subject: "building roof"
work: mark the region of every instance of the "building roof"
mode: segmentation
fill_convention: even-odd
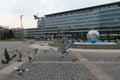
[[[56,13],[45,15],[47,17],[55,15],[64,14],[65,13],[74,12],[86,10],[96,8],[108,6],[118,4],[120,4],[120,2],[113,2],[115,3],[104,4],[95,6],[84,8],[78,9],[67,11]]]

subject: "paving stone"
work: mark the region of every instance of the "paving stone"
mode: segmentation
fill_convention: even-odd
[[[97,80],[95,76],[81,63],[76,64],[70,63],[41,63],[37,64],[39,63],[35,63],[33,64],[26,64],[21,66],[21,68],[28,68],[29,70],[30,71],[26,72],[21,76],[17,75],[17,71],[15,71],[8,75],[3,79],[0,80],[8,80],[6,79],[13,80]]]
[[[65,53],[65,55],[58,53],[43,53],[39,54],[36,54],[34,57],[35,61],[72,61],[73,60],[78,61],[77,57],[73,54],[70,54],[66,55]]]
[[[49,50],[50,46],[47,46],[47,42],[43,42],[42,44],[44,43],[46,44],[39,49],[37,54],[33,54],[34,53],[34,49],[29,47],[27,45],[20,42],[19,43],[15,42],[16,43],[7,42],[9,43],[0,43],[0,53],[3,53],[4,51],[4,47],[9,48],[8,51],[10,51],[11,54],[13,50],[14,49],[18,48],[17,49],[22,52],[24,56],[21,57],[24,58],[29,54],[31,54],[34,56],[35,61],[31,63],[25,63],[21,66],[19,68],[25,69],[29,69],[28,71],[24,72],[21,76],[17,74],[18,72],[16,70],[8,74],[0,74],[0,80],[102,80],[96,77],[100,76],[95,74],[91,71],[96,69],[92,69],[89,64],[92,64],[102,72],[107,74],[109,76],[104,76],[107,77],[112,77],[113,79],[114,80],[120,80],[120,76],[119,78],[120,72],[120,63],[119,65],[120,59],[120,55],[117,49],[117,53],[113,53],[115,52],[115,50],[111,52],[110,51],[106,53],[106,51],[100,52],[100,51],[98,52],[97,50],[89,52],[89,50],[86,51],[86,49],[82,50],[77,49],[77,53],[74,51],[71,53],[67,55],[60,54],[58,51],[54,50]],[[6,64],[4,65],[0,63],[0,70],[2,70],[7,67],[9,67],[11,63],[15,63],[17,59],[13,59],[9,64]],[[76,59],[77,62],[72,62],[72,59]],[[79,54],[83,56],[83,58],[79,57],[77,54]],[[0,54],[0,60],[1,58],[2,60],[2,55],[4,54]],[[41,43],[41,42],[37,42],[37,44],[41,44]],[[86,64],[85,59],[88,60]],[[87,63],[90,66],[86,66]],[[44,48],[43,50],[42,47],[44,47]],[[45,49],[46,47],[48,48],[46,49]],[[14,45],[9,45],[12,44]],[[60,57],[63,56],[65,57]]]
[[[120,64],[116,63],[114,63],[110,64],[112,63],[106,64],[102,63],[104,64],[96,64],[97,66],[98,67],[102,70],[107,74],[113,78],[113,80],[120,80]]]
[[[99,53],[101,52],[95,53],[91,53],[85,52],[87,53],[82,52],[84,53],[81,53],[81,55],[91,61],[120,61],[120,54],[116,53]]]

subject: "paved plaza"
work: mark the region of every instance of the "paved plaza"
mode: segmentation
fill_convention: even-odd
[[[109,49],[110,50],[106,49],[76,49],[72,48],[68,49],[70,50],[69,54],[60,54],[60,52],[58,52],[56,47],[52,47],[48,46],[48,42],[44,41],[35,41],[35,43],[29,44],[29,42],[24,43],[22,42],[0,42],[0,60],[5,59],[3,58],[4,48],[7,48],[10,54],[10,55],[16,51],[13,50],[17,49],[23,53],[22,60],[23,61],[19,62],[17,61],[17,57],[11,61],[10,62],[9,64],[4,64],[0,63],[0,80],[120,80],[120,50],[118,49],[113,49],[115,50]],[[23,74],[22,75],[18,75],[19,72],[13,68],[16,67],[23,69],[30,69],[27,71],[23,72]],[[34,60],[30,63],[29,64],[28,56],[31,56]],[[35,48],[38,48],[38,52],[36,54],[34,51]]]

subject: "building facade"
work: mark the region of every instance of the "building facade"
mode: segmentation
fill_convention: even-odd
[[[41,18],[37,20],[37,28],[26,29],[25,32],[26,30],[26,38],[44,38],[42,37],[46,35],[45,33],[43,36],[43,34],[45,27],[45,19],[46,18],[42,17]]]
[[[23,33],[21,28],[11,28],[11,29],[14,33],[14,38],[17,39],[22,39],[23,37]]]
[[[113,39],[120,36],[120,2],[114,2],[116,3],[105,4],[91,7],[79,9],[68,11],[67,11],[56,13],[45,15],[46,16],[42,19],[39,19],[38,22],[38,28],[34,29],[29,29],[27,30],[27,34],[32,32],[37,36],[39,37],[41,35],[45,37],[53,36],[54,38],[61,37],[68,37],[77,38],[75,37],[81,38],[85,38],[88,31],[91,30],[98,30],[100,32],[102,40],[103,39]],[[26,35],[29,36],[31,35]],[[41,26],[42,24],[42,28]]]

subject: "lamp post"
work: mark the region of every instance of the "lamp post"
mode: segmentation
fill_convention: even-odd
[[[22,20],[23,15],[20,15],[20,19],[21,25],[21,29],[23,29]]]
[[[42,17],[39,17],[38,14],[37,15],[33,15],[35,20],[37,20],[37,24],[38,26],[39,22],[38,20],[42,20]],[[39,36],[40,38],[45,37],[43,35],[43,30],[45,29],[41,28],[41,29],[42,34],[41,32]],[[36,36],[37,36],[37,35],[36,34]]]
[[[22,37],[24,40],[24,34],[23,25],[22,21],[23,15],[20,15],[20,20],[22,32]]]

